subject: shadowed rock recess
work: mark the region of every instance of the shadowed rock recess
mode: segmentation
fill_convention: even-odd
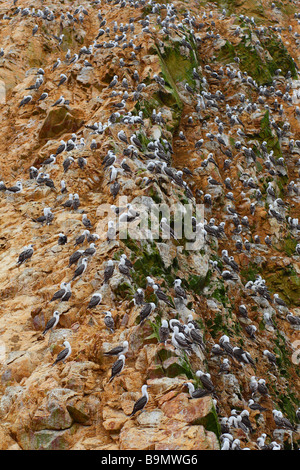
[[[92,450],[299,450],[300,441],[300,396],[299,391],[300,321],[300,79],[299,75],[300,15],[298,1],[235,0],[231,1],[81,0],[2,0],[0,6],[0,372],[0,449]],[[181,207],[193,231],[176,237],[177,213],[164,220],[158,206]],[[148,218],[143,238],[135,236],[144,213]],[[153,236],[153,220],[159,229],[159,237]],[[204,243],[197,245],[190,240],[202,236]]]

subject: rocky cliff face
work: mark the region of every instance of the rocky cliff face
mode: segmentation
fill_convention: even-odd
[[[261,448],[264,444],[256,439],[265,434],[265,446],[297,449],[299,445],[299,325],[300,319],[299,252],[299,152],[299,16],[296,2],[242,1],[165,1],[14,1],[0,4],[1,156],[0,348],[1,370],[0,404],[2,449],[180,449]],[[131,226],[140,222],[130,207],[123,208],[130,218],[130,237],[112,236],[107,222],[116,214],[104,212],[113,205],[121,208],[126,202],[141,213],[157,205],[193,207],[188,221],[202,207],[203,219],[195,218],[194,234],[205,236],[199,249],[187,249],[187,236],[166,238],[135,237]],[[109,382],[117,358],[104,353],[128,340],[124,369]],[[148,384],[149,399],[143,411],[130,416],[144,384]],[[71,346],[71,356],[52,367],[66,340]],[[173,320],[178,320],[180,329],[192,318],[196,323],[175,336]],[[42,335],[55,310],[60,315],[57,325]],[[160,328],[166,319],[170,332],[162,343]],[[70,283],[71,296],[53,299],[54,293],[66,294],[64,283]],[[193,399],[186,383],[192,383],[202,397]],[[88,229],[95,239],[75,241]],[[19,256],[29,244],[34,247],[23,260]],[[101,294],[99,304],[89,304],[95,293]],[[83,250],[72,265],[69,256]],[[108,310],[114,321],[113,329],[107,322]],[[125,268],[120,259],[125,253],[129,265]],[[155,293],[151,278],[163,293]],[[141,304],[137,303],[140,291],[145,295]],[[109,276],[108,261],[115,268]],[[183,292],[175,288],[179,278]],[[278,419],[274,410],[283,412]]]

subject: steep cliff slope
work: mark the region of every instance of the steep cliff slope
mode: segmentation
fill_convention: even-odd
[[[299,448],[300,210],[300,107],[299,52],[300,16],[296,1],[173,1],[57,1],[2,1],[0,7],[0,135],[1,223],[0,279],[1,445],[3,449],[172,449],[269,448]],[[124,368],[110,381],[118,357],[104,353],[128,341]],[[145,383],[150,397],[143,411],[130,416]],[[171,212],[165,226],[175,230],[174,238],[161,230],[156,238],[153,223],[161,229],[162,209]],[[55,310],[60,319],[53,329],[43,333]],[[70,345],[71,355],[53,366],[59,353]],[[172,211],[179,204],[186,213],[184,221]],[[165,319],[170,332],[161,339],[161,326]],[[76,250],[83,250],[72,264],[69,258]],[[139,224],[143,216],[146,224],[139,239]],[[192,387],[192,383],[201,397],[192,398]],[[118,224],[129,219],[127,231]],[[89,304],[96,293],[100,303]],[[185,229],[180,237],[177,232],[178,224]],[[201,245],[189,243],[193,235]],[[112,207],[120,209],[120,221]],[[186,233],[193,221],[194,232]],[[115,322],[111,328],[108,311]]]

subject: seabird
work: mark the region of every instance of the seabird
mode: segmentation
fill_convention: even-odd
[[[248,318],[248,312],[247,307],[243,304],[239,306],[239,312],[242,317],[247,318]]]
[[[121,354],[125,355],[128,351],[128,341],[124,341],[122,344],[122,345],[117,346],[114,348],[104,353],[105,356],[113,356],[117,355],[119,356]]]
[[[84,252],[84,250],[76,250],[69,258],[69,263],[68,267],[70,268],[73,264],[77,263],[77,262],[82,256]]]
[[[85,240],[87,235],[88,235],[89,231],[87,230],[85,230],[81,235],[76,238],[74,246],[80,245],[80,244],[84,243]]]
[[[173,329],[172,338],[172,343],[175,348],[185,350],[189,352],[192,352],[192,346],[190,341],[188,341],[184,334],[179,331],[179,328],[176,324]],[[170,324],[171,326],[171,321]]]
[[[31,102],[32,98],[32,96],[30,95],[28,95],[24,97],[21,101],[18,107],[20,108],[21,107]]]
[[[5,189],[9,192],[16,193],[21,192],[23,188],[22,183],[21,181],[17,181],[16,185]]]
[[[83,274],[85,271],[87,267],[87,262],[88,262],[87,258],[83,258],[82,261],[82,262],[77,268],[74,273],[72,280],[72,281],[77,277]]]
[[[86,249],[83,254],[84,257],[89,256],[93,256],[96,252],[95,243],[92,242],[89,247],[89,248]]]
[[[201,398],[210,394],[209,390],[198,388],[199,389],[195,389],[195,387],[192,383],[188,382],[187,382],[183,384],[187,386],[188,386],[189,392],[189,399],[194,399]]]
[[[269,351],[264,349],[263,354],[269,361],[272,365],[276,365],[277,359],[275,355]]]
[[[82,217],[82,222],[85,227],[90,228],[92,227],[92,223],[91,222],[88,218],[86,214],[83,214]]]
[[[66,282],[62,282],[60,286],[60,289],[56,292],[54,294],[50,301],[51,302],[62,298],[63,296],[67,291],[67,284]]]
[[[63,233],[59,233],[58,244],[59,245],[65,245],[67,242],[67,236]]]
[[[253,399],[249,399],[248,403],[248,407],[252,410],[254,411],[258,411],[262,412],[263,411],[267,411],[267,408],[264,407],[258,403],[254,402],[254,400]]]
[[[59,99],[56,101],[55,101],[53,105],[50,106],[53,107],[61,105],[62,106],[64,104],[65,100],[64,96],[62,94]]]
[[[128,140],[126,135],[124,131],[125,130],[121,130],[117,135],[119,139],[120,140],[127,144],[128,144]]]
[[[174,290],[177,298],[181,299],[182,300],[186,300],[187,298],[186,292],[185,291],[181,286],[182,280],[180,279],[176,279],[174,282]]]
[[[51,365],[53,366],[60,362],[66,363],[65,362],[66,360],[70,355],[72,351],[70,344],[68,341],[64,341],[63,345],[65,346],[65,349],[64,349],[58,354],[56,359],[54,363]]]
[[[195,327],[193,323],[188,323],[187,326],[188,330],[188,334],[191,339],[193,343],[195,343],[201,347],[202,351],[205,351],[205,347],[202,335],[199,329]]]
[[[220,366],[219,372],[220,374],[225,373],[226,373],[226,374],[230,372],[230,367],[229,360],[226,358],[224,358],[221,365]]]
[[[124,171],[128,173],[132,173],[132,171],[130,167],[126,162],[126,158],[124,158],[121,163],[121,167]]]
[[[69,282],[70,283],[66,283],[65,287],[66,287],[65,293],[62,295],[61,300],[63,302],[67,302],[70,298],[72,294],[71,289],[71,283]]]
[[[276,410],[272,410],[274,421],[277,426],[281,429],[285,429],[291,431],[296,431],[297,427],[291,424],[291,423],[288,419],[284,417],[281,411]]]
[[[113,88],[118,82],[118,75],[114,75],[114,76],[108,87],[109,88]]]
[[[32,256],[34,251],[33,248],[34,245],[33,244],[29,244],[31,245],[26,246],[22,252],[19,255],[17,263],[19,265],[30,259]]]
[[[61,180],[60,184],[61,186],[61,192],[62,194],[66,192],[67,192],[67,190],[66,185],[64,180]]]
[[[60,58],[58,58],[55,63],[54,63],[52,67],[52,71],[54,71],[61,63],[61,62]]]
[[[99,293],[94,293],[91,298],[87,307],[87,309],[89,309],[93,308],[97,306],[101,303],[102,299],[102,295]]]
[[[113,240],[115,240],[116,236],[116,230],[114,221],[110,220],[111,221],[108,221],[107,240],[109,243]]]
[[[70,193],[68,197],[68,200],[63,203],[62,206],[65,208],[71,208],[73,204],[73,194]]]
[[[140,312],[139,316],[140,318],[140,324],[144,322],[150,315],[152,312],[156,307],[155,303],[151,302],[150,303],[146,303]]]
[[[280,307],[284,307],[287,308],[287,304],[280,298],[278,294],[275,293],[274,296],[274,303],[280,306]]]
[[[74,158],[70,156],[69,156],[63,161],[63,165],[64,173],[66,173],[69,169],[71,165],[74,161]]]
[[[254,365],[254,362],[252,358],[249,353],[242,348],[240,347],[234,347],[233,350],[233,356],[238,362],[246,364],[252,363],[250,364]]]
[[[147,387],[148,387],[147,385],[143,385],[141,390],[142,392],[142,396],[135,402],[132,413],[131,412],[130,417],[134,416],[138,411],[142,411],[148,402],[149,396],[148,397]]]
[[[259,379],[258,381],[257,390],[261,395],[265,396],[269,396],[269,394],[268,389],[266,385],[266,381],[263,379]]]
[[[104,277],[103,284],[109,283],[108,282],[113,275],[115,267],[113,261],[111,260],[109,260],[104,270]]]
[[[215,388],[211,380],[211,377],[209,373],[204,373],[203,371],[199,370],[195,373],[196,377],[199,377],[205,389],[209,391],[211,393],[215,391]]]
[[[110,332],[113,333],[115,328],[115,325],[114,320],[110,311],[106,311],[105,314],[104,321],[105,325]]]
[[[170,331],[168,325],[168,321],[165,319],[163,319],[161,325],[159,329],[159,339],[160,343],[162,343],[166,344],[167,341],[169,336]]]
[[[292,325],[299,325],[300,327],[300,317],[298,316],[296,316],[289,312],[286,316],[287,321]]]
[[[67,81],[67,76],[64,74],[60,74],[60,79],[58,83],[58,87],[59,87],[64,83]]]
[[[130,268],[126,265],[125,257],[124,259],[122,256],[118,265],[119,271],[120,273],[131,278]]]
[[[154,284],[152,287],[157,298],[157,299],[162,301],[168,305],[169,307],[173,307],[173,305],[170,301],[167,295],[162,291],[158,285]]]
[[[227,335],[223,335],[219,340],[219,343],[222,348],[231,356],[233,356],[233,347],[230,343],[230,340],[228,336]]]
[[[37,100],[37,102],[42,101],[44,101],[46,98],[47,100],[48,94],[47,92],[43,92]]]
[[[72,208],[73,210],[77,210],[80,206],[80,202],[79,195],[76,193],[75,192],[73,199]]]
[[[60,312],[56,311],[54,311],[53,316],[47,323],[45,328],[43,332],[43,335],[45,335],[48,331],[53,330],[58,323],[59,321],[60,316]]]
[[[257,330],[257,327],[256,329],[255,325],[250,324],[245,327],[246,332],[247,332],[251,339],[255,340],[256,339],[255,334]]]
[[[55,156],[57,156],[63,152],[64,152],[64,149],[65,151],[67,145],[65,141],[63,140],[61,140],[59,145],[56,151]]]
[[[108,383],[110,383],[115,377],[121,373],[124,367],[125,363],[125,356],[122,354],[120,354],[117,360],[113,365],[111,371],[111,376]]]

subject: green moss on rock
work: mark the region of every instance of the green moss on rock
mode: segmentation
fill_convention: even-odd
[[[283,268],[269,274],[265,277],[267,284],[271,291],[277,293],[286,301],[288,305],[292,305],[296,307],[300,307],[300,277],[292,267]]]
[[[225,45],[221,48],[217,59],[226,62],[232,62],[237,55],[240,59],[240,69],[246,72],[260,85],[271,84],[275,72],[279,67],[282,71],[282,74],[286,74],[290,70],[294,79],[297,75],[295,65],[292,58],[289,54],[283,43],[273,36],[270,36],[260,43],[264,50],[261,54],[246,37],[243,37],[239,44],[234,45],[228,41],[226,41]]]

